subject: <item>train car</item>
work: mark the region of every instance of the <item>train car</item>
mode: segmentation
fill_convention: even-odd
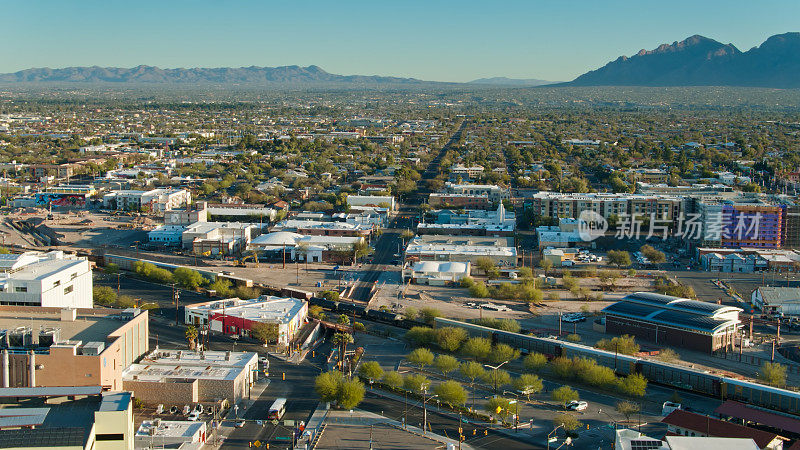
[[[285,297],[289,297],[298,299],[302,299],[308,301],[313,297],[313,293],[308,291],[287,287],[281,288],[280,294]]]
[[[402,320],[402,316],[396,313],[385,311],[370,309],[366,311],[366,318],[375,321],[392,324],[396,324]]]
[[[713,396],[719,396],[720,392],[720,377],[711,373],[675,364],[641,358],[640,357],[638,371],[649,380],[666,385],[702,393]]]
[[[721,397],[724,399],[734,399],[745,403],[767,408],[782,411],[793,414],[800,414],[800,393],[747,381],[723,377],[721,380]]]
[[[347,314],[355,315],[360,317],[364,317],[366,308],[366,306],[348,302],[339,302],[337,311],[342,313]]]
[[[319,297],[313,297],[308,301],[312,305],[316,305],[328,309],[332,311],[336,311],[338,307],[338,302]]]

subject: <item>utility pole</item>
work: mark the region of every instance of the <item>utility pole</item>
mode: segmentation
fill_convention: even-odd
[[[173,288],[173,295],[175,303],[175,312],[176,310],[175,322],[176,326],[179,325],[179,298],[180,294],[178,289],[177,291],[174,282],[172,286]]]

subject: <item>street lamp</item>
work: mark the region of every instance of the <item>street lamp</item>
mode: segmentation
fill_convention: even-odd
[[[553,442],[557,441],[557,436],[553,437],[552,436],[553,434],[557,432],[558,429],[564,427],[564,426],[563,422],[557,426],[548,434],[547,439],[547,450],[551,449],[550,448],[550,443]]]
[[[497,390],[497,380],[496,371],[505,364],[509,362],[508,360],[503,362],[496,366],[492,366],[487,364],[484,364],[484,366],[491,369],[495,372],[494,375],[493,379],[494,387],[494,391],[496,394]]]
[[[438,395],[434,395],[426,399],[425,394],[426,394],[427,386],[423,389],[423,435],[426,435],[427,431],[427,411],[426,404],[427,400],[429,400],[438,397]]]
[[[509,404],[513,404],[512,403],[516,405],[515,410],[515,420],[514,424],[515,432],[518,432],[519,416],[519,405],[520,399],[519,396],[521,395],[510,391],[503,391],[503,394],[510,394],[514,396],[515,396],[516,400],[510,401]]]

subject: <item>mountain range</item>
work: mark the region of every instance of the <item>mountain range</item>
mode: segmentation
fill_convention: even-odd
[[[411,78],[332,74],[315,65],[304,67],[299,66],[220,68],[188,68],[166,69],[143,65],[131,68],[87,67],[71,67],[58,69],[36,68],[0,75],[0,84],[27,83],[118,83],[238,86],[327,85],[331,86],[390,85],[423,86],[467,85],[489,87],[532,87],[545,85],[566,86],[742,86],[780,88],[800,88],[800,33],[794,32],[771,36],[759,46],[743,52],[731,44],[723,44],[715,40],[698,35],[670,44],[663,44],[650,51],[642,50],[630,57],[622,56],[600,68],[588,72],[567,83],[557,83],[535,79],[512,79],[504,77],[482,78],[466,83],[438,83]]]
[[[557,83],[559,82],[536,79],[516,79],[504,77],[493,77],[489,78],[481,78],[468,82],[468,84],[474,84],[492,86],[505,86],[524,87],[548,85]]]
[[[698,35],[692,36],[682,41],[671,44],[663,44],[653,50],[642,50],[630,57],[622,56],[600,68],[583,74],[567,84],[574,86],[745,86],[779,88],[800,88],[800,33],[794,32],[771,36],[759,46],[743,52],[731,44],[723,44],[715,40]]]
[[[343,75],[332,74],[315,65],[304,67],[299,66],[220,68],[192,68],[164,69],[152,66],[141,65],[132,68],[88,67],[71,67],[58,69],[42,68],[34,68],[6,74],[0,74],[0,83],[135,83],[158,84],[240,84],[244,85],[267,84],[418,84],[426,82],[417,79],[379,76]]]

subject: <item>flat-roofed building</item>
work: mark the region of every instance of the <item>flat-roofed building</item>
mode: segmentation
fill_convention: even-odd
[[[66,387],[54,388],[0,388],[0,395],[3,399],[3,407],[0,411],[0,449],[34,449],[39,448],[81,450],[134,450],[134,441],[132,401],[130,392],[102,392],[100,387],[90,390]]]
[[[262,296],[255,299],[244,300],[238,299],[232,299],[213,301],[187,306],[185,320],[189,323],[204,325],[209,324],[212,331],[221,332],[225,334],[244,336],[251,336],[252,328],[257,324],[269,324],[276,327],[277,344],[287,345],[304,324],[308,314],[308,304],[305,300],[270,296]]]
[[[36,307],[0,306],[0,364],[3,386],[16,387],[65,386],[100,386],[112,390],[122,390],[122,371],[148,351],[149,326],[147,312],[132,308],[124,311],[108,309],[71,309]]]
[[[68,255],[59,250],[46,253],[28,252],[20,254],[12,254],[0,255],[0,305],[88,308],[93,306],[92,287],[92,272],[90,264],[86,258]]]
[[[193,351],[159,348],[146,355],[139,363],[130,365],[123,374],[123,388],[133,393],[134,397],[147,404],[184,405],[188,403],[217,403],[222,400],[227,400],[233,404],[249,395],[252,385],[256,379],[258,370],[258,354],[249,352],[211,351]]]
[[[447,262],[421,261],[412,263],[404,268],[402,273],[404,280],[409,279],[415,283],[429,285],[443,285],[457,283],[464,278],[470,276],[470,262]]]
[[[229,255],[238,253],[246,248],[254,237],[259,234],[260,228],[257,224],[233,222],[200,222],[189,225],[182,234],[182,244],[184,248],[191,249],[194,254]]]
[[[356,209],[360,207],[384,207],[393,212],[396,208],[396,199],[392,196],[380,196],[358,195],[348,195],[346,200],[348,206],[352,209]]]
[[[463,184],[446,182],[444,188],[445,192],[453,194],[482,195],[486,195],[489,201],[495,204],[510,198],[510,193],[509,189],[495,185]]]
[[[473,264],[481,257],[487,257],[491,259],[497,264],[503,266],[517,266],[517,251],[512,238],[500,237],[455,236],[435,235],[423,235],[416,237],[409,242],[405,252],[405,257],[408,262],[421,261],[448,261],[469,262]]]

